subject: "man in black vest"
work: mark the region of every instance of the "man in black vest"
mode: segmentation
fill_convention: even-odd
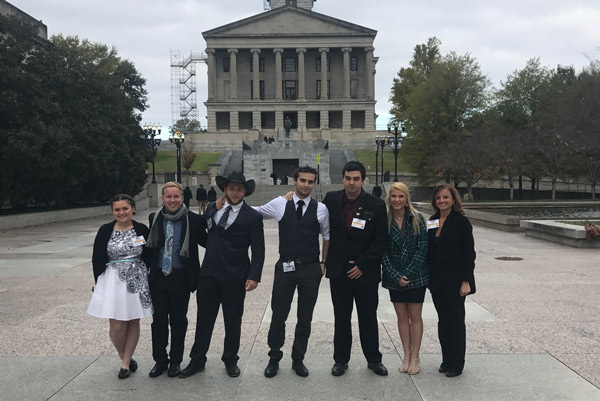
[[[295,191],[289,201],[282,197],[276,198],[264,205],[254,208],[265,218],[275,218],[279,223],[279,248],[280,258],[276,264],[271,303],[272,315],[268,338],[270,360],[264,372],[265,377],[274,377],[277,373],[283,354],[281,350],[285,339],[285,322],[289,314],[294,293],[297,287],[298,293],[298,318],[292,350],[292,368],[298,376],[306,377],[309,373],[303,362],[311,329],[313,311],[317,300],[319,287],[325,268],[319,257],[319,232],[323,239],[323,259],[326,259],[329,242],[329,215],[326,206],[310,197],[317,175],[317,170],[308,166],[297,168],[293,176]]]
[[[366,173],[364,165],[357,161],[350,161],[343,167],[343,180],[344,190],[328,192],[323,201],[329,211],[331,236],[329,249],[326,261],[328,278],[329,278],[335,318],[333,376],[342,376],[346,371],[351,354],[352,339],[351,322],[353,303],[356,303],[361,344],[369,368],[379,375],[385,376],[389,373],[382,363],[382,355],[379,350],[377,313],[378,301],[378,289],[381,278],[381,257],[388,237],[387,214],[384,201],[365,192],[362,187]]]
[[[196,290],[197,279],[200,268],[198,250],[198,245],[205,247],[207,239],[205,219],[188,210],[183,201],[183,190],[181,184],[174,182],[167,182],[162,189],[163,206],[155,213],[149,215],[150,232],[146,246],[152,249],[152,256],[149,268],[149,282],[154,312],[151,328],[152,334],[152,354],[156,364],[149,373],[149,377],[158,377],[168,368],[168,377],[176,377],[181,373],[180,365],[183,358],[185,337],[188,323],[187,315],[190,293]],[[169,324],[171,329],[171,347],[168,355],[166,350],[169,337]]]
[[[225,205],[218,211],[215,202],[208,206],[206,213],[208,228],[208,236],[205,256],[199,274],[197,297],[198,308],[195,341],[190,354],[191,361],[178,377],[186,378],[204,369],[216,318],[220,305],[223,311],[225,330],[224,350],[221,358],[230,377],[236,377],[241,374],[237,365],[241,331],[241,325],[246,291],[253,291],[260,281],[265,255],[265,248],[262,216],[243,201],[244,196],[249,196],[254,192],[255,184],[253,180],[246,181],[244,175],[238,172],[232,172],[228,177],[218,176],[216,180],[217,185],[225,194]],[[252,258],[248,257],[248,248],[251,248]]]

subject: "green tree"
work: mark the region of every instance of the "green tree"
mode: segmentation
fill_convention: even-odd
[[[198,132],[202,129],[199,121],[195,119],[190,119],[186,117],[176,121],[176,122],[171,128],[171,133],[175,133],[177,131],[187,134],[187,133]]]
[[[536,130],[533,124],[533,116],[541,107],[543,89],[548,83],[550,76],[550,70],[540,65],[539,59],[529,59],[524,68],[513,72],[502,84],[502,88],[494,94],[496,119],[498,123],[494,129],[495,133],[492,139],[495,151],[493,155],[499,172],[506,176],[508,180],[510,195],[510,200],[514,200],[514,179],[520,175],[527,175],[534,181],[539,178],[540,169],[536,138]]]
[[[32,31],[18,21],[0,17],[0,53],[0,83],[4,93],[0,100],[0,170],[1,198],[10,200],[13,206],[18,207],[32,202],[50,204],[71,204],[81,202],[104,201],[117,192],[137,194],[145,182],[145,164],[148,158],[148,147],[140,123],[140,113],[146,106],[145,82],[131,62],[119,58],[115,50],[74,37],[54,36],[49,43],[32,38]]]

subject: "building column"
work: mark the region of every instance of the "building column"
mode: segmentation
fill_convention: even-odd
[[[342,129],[345,130],[351,130],[351,110],[343,110],[342,113]]]
[[[216,112],[214,111],[208,110],[207,113],[207,129],[210,133],[210,131],[215,131],[217,130],[216,117]]]
[[[259,110],[254,110],[252,113],[253,125],[253,129],[260,130],[261,128],[261,111]]]
[[[253,57],[253,92],[254,100],[260,100],[260,86],[259,82],[260,78],[259,69],[259,53],[262,51],[259,49],[249,49],[252,53]],[[253,119],[254,121],[254,116]]]
[[[305,48],[298,48],[296,50],[298,54],[298,87],[299,85],[298,92],[298,100],[305,100],[305,64],[304,55],[307,49]]]
[[[230,54],[230,99],[234,100],[238,100],[237,81],[237,55],[238,49],[227,49]]]
[[[304,110],[298,110],[297,115],[297,123],[298,127],[297,130],[300,134],[307,130],[306,129],[306,111]],[[294,138],[297,139],[303,139],[301,138]]]
[[[319,48],[321,55],[321,99],[328,99],[327,94],[327,80],[328,76],[327,69],[327,54],[330,48]]]
[[[342,48],[343,56],[343,99],[350,99],[350,53],[352,50],[352,48]]]
[[[282,60],[281,55],[284,50],[280,48],[278,49],[272,49],[275,54],[275,93],[275,100],[282,100]],[[277,122],[277,116],[276,119]]]
[[[239,116],[238,111],[231,111],[229,112],[230,120],[230,132],[238,132],[239,130]]]
[[[206,49],[207,57],[207,64],[208,86],[208,99],[206,100],[211,100],[215,99],[216,95],[216,62],[214,54],[216,49],[208,48]]]
[[[277,110],[275,110],[275,129],[278,134],[278,138],[276,139],[280,139],[285,136],[285,132],[283,126],[283,122],[284,120],[283,115],[283,111]]]
[[[369,101],[374,99],[374,85],[373,62],[373,57],[374,47],[367,47],[364,49],[365,53],[366,68],[365,71],[366,93],[366,97]]]

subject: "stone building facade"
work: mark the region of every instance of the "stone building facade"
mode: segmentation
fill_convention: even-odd
[[[311,11],[315,0],[270,0],[271,10],[204,32],[208,69],[207,124],[209,133],[256,133],[260,136],[283,137],[284,118],[291,118],[295,140],[329,140],[340,133],[358,134],[375,131],[375,107],[374,84],[376,58],[374,54],[373,42],[377,31]]]
[[[28,23],[36,26],[38,30],[38,35],[40,39],[48,40],[47,26],[40,20],[38,20],[16,7],[10,3],[4,0],[0,0],[0,15],[9,16],[15,16]]]

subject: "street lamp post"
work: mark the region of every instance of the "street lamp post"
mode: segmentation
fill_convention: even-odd
[[[379,153],[378,155],[379,149],[379,144],[380,138],[379,136],[375,136],[376,150],[376,156],[375,160],[376,164],[376,180],[375,185],[378,185],[378,159]]]
[[[156,138],[157,135],[160,135],[162,127],[163,126],[150,124],[143,127],[144,131],[146,131],[148,140],[148,145],[149,143],[151,149],[152,165],[152,184],[156,183],[155,172],[155,158],[159,147],[161,142],[161,138]]]
[[[176,133],[171,133],[169,137],[170,142],[176,144],[177,152],[177,182],[181,184],[181,145],[184,141],[185,137],[184,133],[183,133],[179,131],[174,132]]]
[[[382,136],[381,138],[380,136],[381,155],[381,182],[383,185],[384,181],[384,148],[386,144],[387,140],[388,139],[384,136]]]
[[[397,163],[398,153],[406,136],[404,123],[400,124],[396,121],[387,124],[388,132],[394,135],[394,137],[388,137],[388,141],[392,147],[394,154],[395,159],[394,178],[394,182],[398,182],[397,173]],[[393,127],[393,132],[391,131]]]

